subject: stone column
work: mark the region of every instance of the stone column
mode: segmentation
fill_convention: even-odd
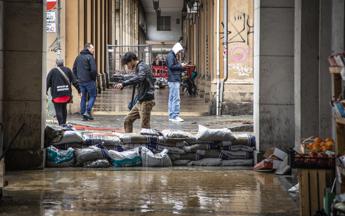
[[[319,53],[319,7],[320,9],[319,1],[311,0],[295,0],[295,70],[295,142],[296,146],[299,146],[301,139],[305,137],[314,136],[319,134],[320,111],[319,102]],[[324,73],[328,73],[326,70]]]
[[[294,61],[294,52],[293,48],[294,40],[294,0],[271,1],[263,0],[254,0],[254,7],[254,84],[255,88],[254,93],[254,130],[257,141],[257,150],[264,151],[271,147],[275,146],[279,148],[286,149],[294,146],[294,75],[293,71]]]
[[[43,168],[44,164],[43,137],[43,125],[45,125],[45,85],[43,84],[46,77],[45,58],[45,24],[44,5],[43,1],[32,0],[20,1],[4,0],[4,25],[3,29],[4,43],[3,51],[4,53],[4,62],[3,109],[3,116],[5,127],[5,143],[8,144],[22,125],[25,124],[24,129],[20,135],[16,139],[6,157],[6,165],[8,169],[32,169]]]
[[[331,1],[320,1],[319,35],[319,80],[319,136],[324,137],[328,137],[332,136],[332,111],[329,102],[332,96],[331,76],[329,72],[329,68],[328,57],[332,52],[331,47],[332,23],[331,15],[332,13],[332,5]]]
[[[343,0],[332,0],[332,51],[335,52],[343,52],[345,48],[345,31],[345,23],[344,25],[345,17],[344,11],[345,5],[345,1]]]

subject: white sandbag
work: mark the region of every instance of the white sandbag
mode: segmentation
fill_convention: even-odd
[[[191,160],[177,160],[173,161],[173,166],[187,166],[190,161]]]
[[[188,166],[220,166],[222,162],[222,160],[218,158],[205,158],[200,160],[194,161],[192,161],[188,163]]]
[[[75,151],[76,161],[76,165],[79,166],[80,166],[87,162],[92,161],[93,161],[106,158],[102,151],[103,150],[95,146],[89,146],[91,147],[80,149],[76,149]]]
[[[210,129],[204,126],[200,125],[199,126],[198,134],[196,136],[197,139],[201,141],[230,141],[234,140],[234,137],[230,129],[226,128],[220,129]]]
[[[155,154],[151,151],[148,149],[144,147],[141,148],[141,153],[142,165],[145,167],[168,167],[172,166],[172,163],[167,153],[168,153],[168,150],[166,149],[165,148],[162,152]]]
[[[222,164],[220,165],[225,166],[253,166],[254,162],[253,159],[239,159],[235,160],[222,160]]]
[[[157,150],[160,151],[164,151],[162,150],[167,149],[169,153],[180,154],[184,154],[186,153],[185,150],[182,149],[177,147],[173,147],[167,146],[157,145]]]
[[[90,168],[107,168],[111,166],[111,165],[108,160],[104,159],[99,159],[101,160],[91,161],[84,163],[83,167]]]
[[[50,167],[73,167],[75,162],[74,151],[75,153],[74,149],[70,148],[69,148],[66,150],[60,150],[52,146],[49,146],[47,149],[47,166]]]
[[[110,150],[108,152],[109,157],[111,158],[111,164],[116,167],[129,167],[138,166],[142,164],[142,162],[141,157],[139,152],[139,148],[134,148],[136,149],[133,149],[121,152]]]
[[[179,130],[166,129],[162,131],[162,133],[165,139],[193,139],[195,138],[194,135],[188,132],[183,132],[185,131]]]
[[[80,133],[76,131],[65,131],[62,138],[59,142],[53,143],[51,143],[55,145],[70,144],[83,143],[84,141],[83,137],[82,137],[81,133]]]

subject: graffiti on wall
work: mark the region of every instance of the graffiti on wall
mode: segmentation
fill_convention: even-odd
[[[229,64],[228,65],[230,77],[232,79],[248,79],[253,77],[253,35],[254,31],[253,16],[253,6],[250,0],[246,5],[243,1],[238,0],[238,4],[234,4],[233,6],[230,6],[229,14],[235,14],[228,18],[228,32],[227,30],[228,40],[227,44],[228,46],[228,50],[224,50],[224,54],[228,55]],[[223,31],[221,34],[223,34],[221,41],[224,37],[224,23],[221,23]]]

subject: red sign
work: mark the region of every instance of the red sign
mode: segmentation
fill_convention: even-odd
[[[47,11],[55,9],[56,4],[56,0],[47,0]]]

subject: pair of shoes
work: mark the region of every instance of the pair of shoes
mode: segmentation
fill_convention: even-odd
[[[177,117],[173,119],[169,119],[169,121],[177,122],[181,122],[185,121],[181,118],[179,117]]]
[[[91,113],[85,113],[81,116],[83,116],[83,120],[82,118],[83,121],[94,120],[93,115],[92,117]]]

